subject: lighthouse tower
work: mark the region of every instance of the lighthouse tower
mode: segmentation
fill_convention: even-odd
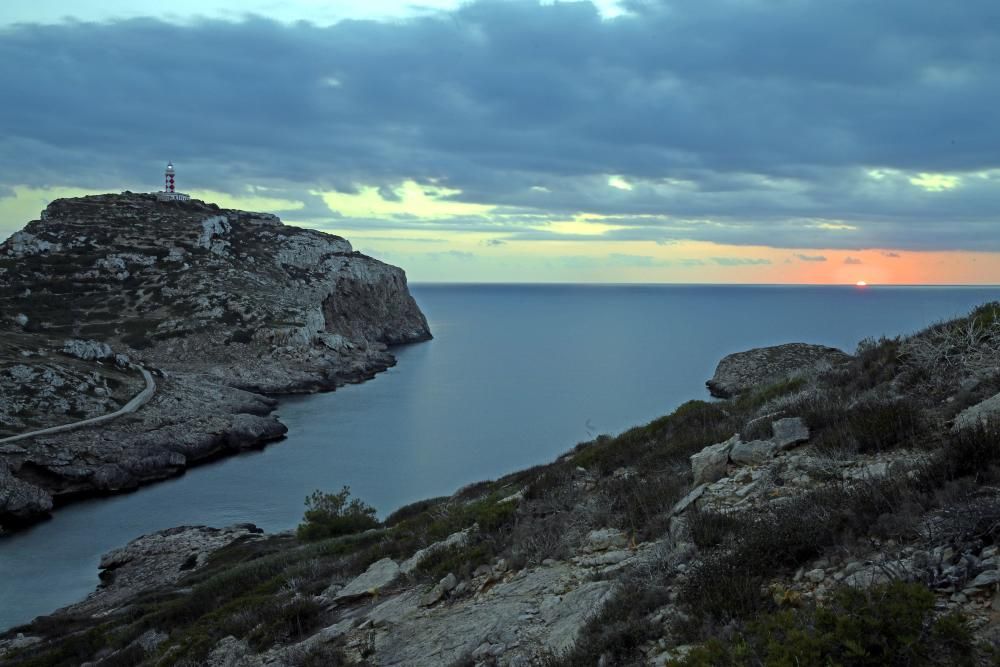
[[[190,196],[184,193],[176,192],[175,187],[175,169],[172,162],[168,162],[164,172],[165,176],[165,186],[163,191],[156,194],[159,201],[185,201],[190,199]]]

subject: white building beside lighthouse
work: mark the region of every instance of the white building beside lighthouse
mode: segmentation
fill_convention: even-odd
[[[158,201],[186,201],[190,199],[189,195],[175,191],[175,169],[172,162],[168,162],[165,171],[165,186],[163,191],[156,193]]]

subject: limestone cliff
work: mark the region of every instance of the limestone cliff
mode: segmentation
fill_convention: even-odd
[[[427,323],[408,290],[404,271],[354,251],[345,238],[284,224],[274,215],[223,209],[200,201],[160,202],[150,195],[125,193],[56,200],[40,216],[0,246],[0,423],[0,479],[17,480],[0,488],[0,524],[46,511],[56,496],[116,491],[178,472],[191,462],[280,437],[285,428],[269,416],[274,401],[259,395],[322,390],[365,379],[395,362],[386,346],[430,339]],[[144,386],[138,366],[155,369],[156,396],[139,411],[95,427],[3,443],[2,438],[118,411]]]

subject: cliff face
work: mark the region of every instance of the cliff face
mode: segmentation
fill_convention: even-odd
[[[36,429],[106,414],[122,408],[144,385],[138,365],[156,370],[156,394],[147,407],[105,425],[0,444],[0,472],[43,492],[41,496],[19,493],[17,507],[0,497],[0,516],[28,517],[51,505],[51,495],[114,491],[174,473],[192,461],[279,437],[285,429],[268,416],[274,402],[256,394],[315,391],[365,379],[395,362],[386,346],[430,339],[428,324],[408,291],[404,271],[353,251],[346,239],[316,231],[287,226],[273,215],[224,209],[198,201],[160,203],[153,196],[129,193],[56,200],[35,220],[0,246],[0,398],[0,439]]]

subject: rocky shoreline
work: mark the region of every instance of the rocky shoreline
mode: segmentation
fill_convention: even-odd
[[[174,665],[301,667],[312,665],[428,665],[509,666],[639,665],[689,667],[762,664],[988,664],[1000,646],[1000,355],[1000,304],[987,304],[966,317],[902,339],[863,340],[855,355],[798,343],[737,353],[721,360],[712,382],[729,386],[735,395],[719,402],[691,401],[649,424],[582,444],[551,463],[465,487],[451,496],[413,503],[364,532],[264,534],[251,525],[216,528],[184,526],[143,536],[103,556],[100,587],[86,599],[0,636],[0,657],[11,664]]]
[[[142,409],[104,424],[0,445],[0,534],[45,518],[55,508],[82,498],[121,492],[183,473],[188,467],[282,439],[287,429],[271,415],[279,395],[324,391],[367,380],[396,363],[388,346],[429,340],[427,322],[409,293],[403,271],[356,252],[342,237],[284,225],[272,215],[222,209],[202,202],[158,202],[153,196],[124,193],[53,201],[40,216],[0,246],[0,296],[6,305],[0,320],[0,398],[0,437],[107,414],[121,408],[142,387],[134,369],[140,365],[156,375],[156,393]]]

